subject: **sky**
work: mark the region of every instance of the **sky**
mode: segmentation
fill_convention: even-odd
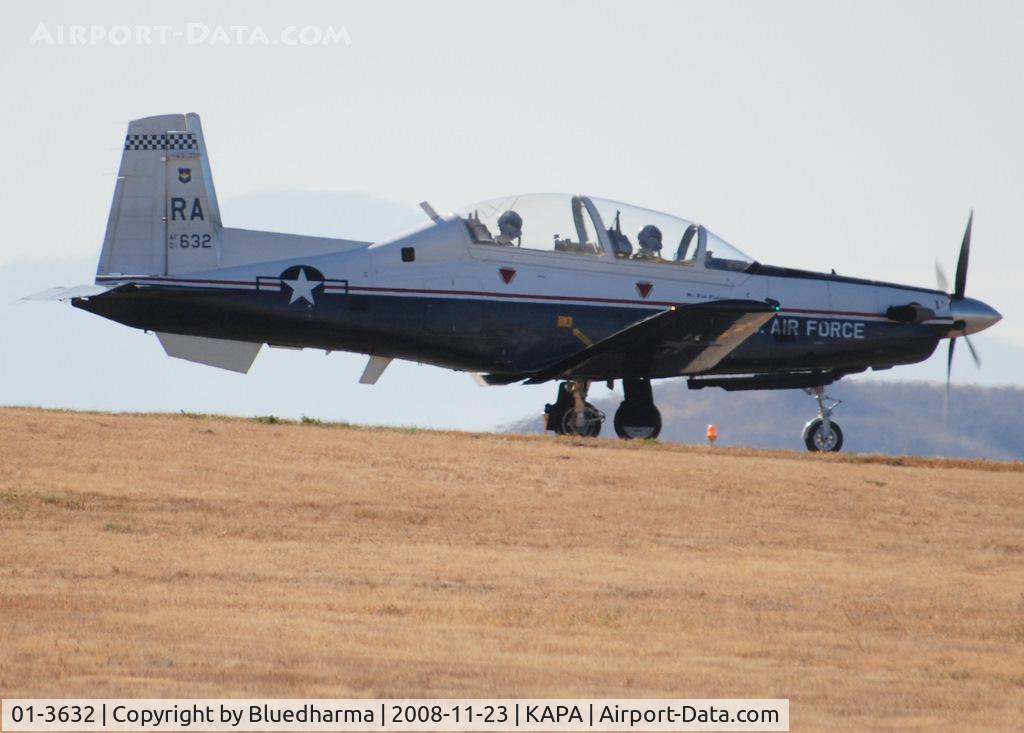
[[[571,191],[624,200],[701,222],[760,261],[931,286],[937,259],[951,278],[968,211],[976,211],[967,293],[999,308],[1005,320],[977,341],[987,366],[981,375],[957,363],[958,379],[1024,383],[1007,362],[1024,351],[1024,244],[1019,213],[1024,191],[1024,6],[1015,2],[615,2],[249,3],[25,2],[0,5],[0,86],[9,112],[0,118],[6,174],[0,177],[0,210],[6,223],[0,243],[0,327],[6,329],[0,402],[145,409],[184,401],[214,411],[286,410],[297,379],[314,407],[330,394],[333,417],[477,428],[514,420],[551,390],[479,390],[465,377],[411,364],[387,373],[377,394],[353,383],[362,365],[357,357],[340,357],[334,372],[312,367],[311,354],[264,355],[278,380],[239,382],[237,400],[227,402],[221,376],[194,365],[157,366],[155,340],[109,324],[84,326],[88,316],[44,305],[6,305],[35,289],[78,282],[46,282],[48,275],[84,275],[99,253],[126,123],[142,115],[200,112],[225,225],[302,229],[323,220],[284,211],[296,195],[330,206],[342,194],[375,203],[373,223],[354,210],[324,235],[383,236],[406,227],[422,199],[442,211],[517,191]],[[124,363],[187,373],[205,397],[149,389],[143,379],[116,399],[83,381],[82,369],[108,373]],[[187,35],[165,43],[113,42],[114,28],[166,27]],[[343,30],[340,42],[317,45],[283,43],[288,29]],[[916,371],[894,370],[885,377],[941,377],[945,367],[940,354]],[[73,25],[108,34],[92,44],[55,41]],[[76,363],[56,389],[46,369],[59,353]],[[67,345],[94,327],[95,335],[68,354]],[[379,217],[394,211],[394,228]]]

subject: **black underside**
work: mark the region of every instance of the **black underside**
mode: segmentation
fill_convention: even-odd
[[[303,300],[289,304],[288,292],[128,285],[96,297],[72,300],[74,306],[132,327],[154,331],[289,346],[374,354],[492,375],[494,383],[522,380],[645,318],[663,311],[614,306],[417,297],[316,291],[313,305]],[[885,321],[848,321],[779,314],[705,375],[752,374],[823,371],[839,374],[916,362],[930,357],[943,333],[933,327]],[[619,358],[598,360],[593,372],[573,375],[594,379],[679,377],[681,369],[694,358],[689,352],[676,359],[624,352]]]

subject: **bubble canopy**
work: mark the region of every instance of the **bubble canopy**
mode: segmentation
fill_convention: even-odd
[[[639,260],[655,263],[694,265],[699,257],[707,268],[743,271],[753,263],[753,259],[698,224],[669,214],[606,199],[579,195],[546,193],[515,195],[487,200],[460,209],[455,214],[465,222],[474,243],[483,245],[516,247],[524,249],[566,253],[619,260]]]

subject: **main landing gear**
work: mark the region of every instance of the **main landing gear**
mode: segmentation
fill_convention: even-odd
[[[591,383],[586,380],[575,380],[559,384],[556,402],[545,406],[546,428],[560,435],[575,435],[587,437],[596,437],[600,431],[606,415],[585,400]],[[652,439],[657,437],[662,427],[660,414],[654,404],[650,381],[646,379],[623,380],[624,398],[616,412],[613,421],[616,433],[622,439]]]
[[[586,400],[590,384],[589,380],[575,380],[559,384],[556,403],[545,405],[545,413],[546,429],[561,435],[573,435],[585,437],[598,437],[606,415]]]
[[[616,433],[621,439],[656,439],[662,427],[661,415],[654,403],[650,380],[644,379],[629,380],[623,379],[624,399],[614,415],[614,425]]]
[[[807,450],[814,452],[837,452],[841,449],[843,442],[843,434],[839,425],[831,419],[832,412],[842,402],[824,394],[824,387],[805,388],[806,393],[815,397],[818,403],[818,416],[807,423],[803,431],[803,437]],[[832,403],[826,406],[826,401]]]

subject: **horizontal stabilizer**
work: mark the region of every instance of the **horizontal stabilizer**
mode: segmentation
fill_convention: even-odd
[[[111,288],[101,285],[95,285],[90,284],[71,287],[56,287],[31,295],[23,297],[19,300],[34,301],[64,301],[76,298],[84,298],[99,295],[109,290]]]
[[[156,334],[165,351],[169,356],[241,373],[247,373],[263,345],[256,343],[163,333]]]

